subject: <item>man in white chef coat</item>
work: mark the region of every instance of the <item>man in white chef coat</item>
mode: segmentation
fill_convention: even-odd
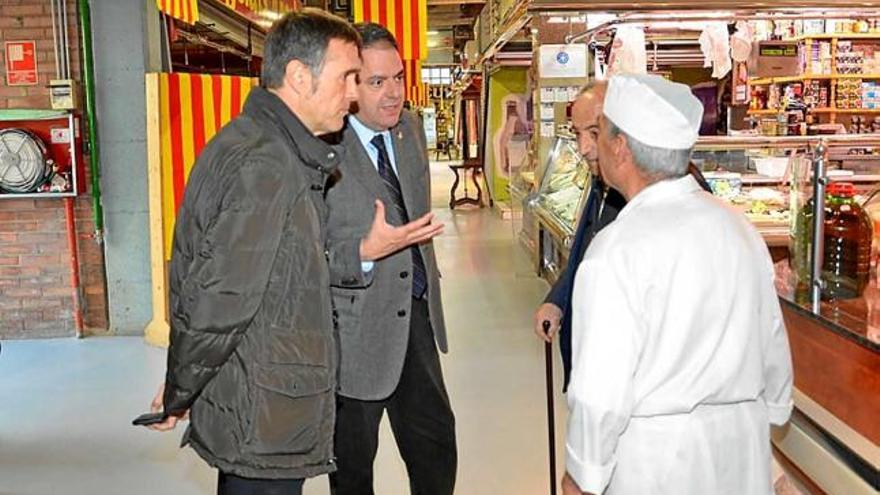
[[[744,216],[702,190],[687,170],[690,154],[698,135],[703,109],[688,87],[648,75],[616,76],[609,81],[598,138],[600,167],[607,182],[629,201],[614,222],[599,233],[591,244],[576,275],[573,298],[573,372],[568,397],[570,411],[566,447],[566,475],[563,481],[564,494],[772,494],[770,424],[783,425],[790,417],[792,376],[789,346],[773,281],[773,265],[764,241]]]

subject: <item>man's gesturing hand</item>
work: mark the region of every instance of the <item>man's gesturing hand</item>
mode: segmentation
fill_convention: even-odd
[[[375,261],[415,244],[427,241],[442,233],[444,227],[443,223],[432,223],[434,219],[434,213],[429,213],[418,219],[398,227],[388,224],[386,220],[384,204],[379,200],[375,200],[375,206],[376,210],[372,226],[366,237],[361,240],[360,247],[361,261]]]

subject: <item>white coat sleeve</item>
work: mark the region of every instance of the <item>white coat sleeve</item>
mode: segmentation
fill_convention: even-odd
[[[624,280],[606,260],[587,258],[581,265],[576,275],[572,300],[573,309],[572,324],[572,378],[568,393],[569,416],[566,446],[566,469],[581,490],[591,493],[602,493],[608,484],[616,464],[616,451],[619,437],[628,424],[633,405],[633,377],[640,352],[638,325],[639,317],[632,305]]]
[[[773,284],[772,265],[769,274],[765,276],[762,291],[762,312],[761,316],[763,336],[764,377],[765,385],[763,396],[767,406],[770,423],[776,425],[783,425],[788,421],[793,407],[793,403],[791,395],[793,378],[790,348],[777,294]]]

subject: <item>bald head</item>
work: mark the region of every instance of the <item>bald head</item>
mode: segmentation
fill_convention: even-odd
[[[601,115],[607,84],[603,81],[596,81],[584,87],[575,101],[572,108],[572,125],[577,138],[578,147],[579,151],[590,166],[591,173],[598,174],[598,147],[597,143],[599,119]]]

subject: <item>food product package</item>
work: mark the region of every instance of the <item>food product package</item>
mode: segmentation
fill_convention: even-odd
[[[722,22],[708,22],[699,39],[701,50],[704,56],[704,67],[713,67],[713,77],[718,79],[722,78],[728,74],[732,68],[732,64],[730,56],[730,39],[728,32],[726,23]]]
[[[609,61],[609,77],[618,74],[647,74],[647,59],[645,35],[643,28],[638,26],[624,25],[617,28],[616,33],[612,47],[612,52]]]

